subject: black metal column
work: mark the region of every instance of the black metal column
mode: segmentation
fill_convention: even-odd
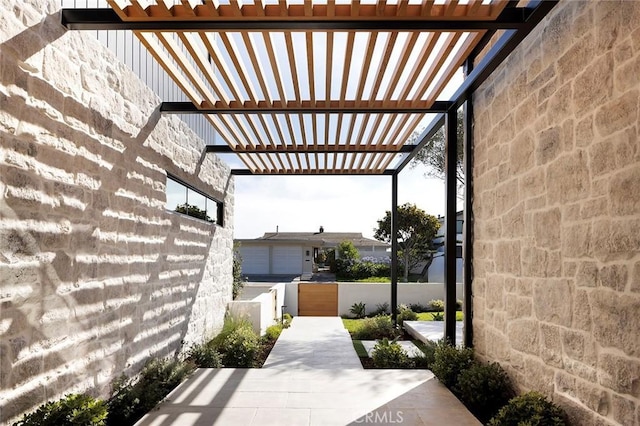
[[[445,201],[446,205],[445,222],[445,247],[444,258],[445,266],[444,270],[445,300],[445,339],[455,345],[456,325],[456,260],[457,232],[456,227],[457,179],[456,175],[457,165],[457,112],[454,108],[447,112],[445,119],[445,133],[446,137],[445,146]]]
[[[397,306],[398,264],[397,218],[398,190],[398,174],[392,174],[392,195],[391,218],[391,297],[391,308],[392,320],[394,327],[397,325]]]
[[[473,170],[473,114],[472,95],[470,95],[464,106],[464,163],[465,185],[464,212],[463,251],[463,286],[464,300],[463,304],[464,322],[464,345],[467,347],[473,347],[473,330],[472,326],[473,314],[473,215],[472,207],[473,201],[473,180],[472,176]]]

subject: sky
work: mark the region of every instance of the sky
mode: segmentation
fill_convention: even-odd
[[[391,176],[235,176],[234,239],[250,239],[260,237],[266,232],[315,232],[323,225],[325,232],[360,232],[366,237],[372,238],[378,221],[384,217],[386,211],[391,210]],[[423,166],[412,169],[408,166],[399,174],[398,185],[398,206],[409,202],[417,205],[428,213],[436,216],[444,214],[445,208],[444,181],[423,176],[427,168]]]
[[[323,225],[325,232],[360,232],[366,237],[372,238],[378,222],[391,207],[391,176],[235,176],[234,239],[253,239],[261,236],[266,232],[315,232]],[[420,164],[416,167],[406,166],[398,176],[398,205],[412,203],[433,216],[445,215],[445,189],[443,180],[425,177],[426,166]],[[437,99],[449,99],[463,80],[459,71]],[[231,167],[246,168],[240,161],[224,158]],[[422,126],[428,124],[433,117],[426,116]],[[458,201],[458,210],[462,207]]]

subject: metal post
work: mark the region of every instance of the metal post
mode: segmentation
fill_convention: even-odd
[[[398,174],[392,174],[392,195],[391,218],[391,297],[391,310],[392,320],[394,327],[397,325],[397,295],[398,275],[397,271],[398,267],[398,252],[397,229],[397,219],[398,213],[397,209],[398,199]]]
[[[464,164],[465,186],[464,211],[463,252],[463,289],[464,299],[463,303],[464,323],[464,345],[467,347],[473,347],[473,329],[472,325],[473,317],[473,245],[473,213],[472,209],[473,199],[473,111],[472,94],[469,94],[467,100],[464,105]],[[470,73],[474,63],[470,58],[465,65],[465,73]]]
[[[457,180],[456,176],[457,164],[457,111],[453,108],[447,112],[445,119],[445,183],[446,187],[445,194],[446,211],[445,216],[445,251],[444,256],[445,266],[444,270],[445,292],[445,339],[455,345],[456,323],[456,259],[457,233],[456,226]]]

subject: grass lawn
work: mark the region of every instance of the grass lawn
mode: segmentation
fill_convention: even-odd
[[[358,357],[362,358],[363,357],[368,357],[368,354],[364,346],[360,340],[353,340],[353,345]]]
[[[421,321],[433,321],[433,313],[429,312],[424,312],[422,313],[418,313],[418,320]],[[464,316],[462,311],[457,311],[456,314],[456,321],[463,321]]]
[[[342,320],[345,328],[351,333],[355,332],[360,326],[362,319],[349,319],[343,318]],[[418,321],[433,321],[433,317],[432,313],[428,312],[418,313]],[[463,311],[456,311],[456,321],[463,321]]]

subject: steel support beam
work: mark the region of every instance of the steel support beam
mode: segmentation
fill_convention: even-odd
[[[303,154],[307,153],[320,154],[349,154],[386,153],[390,154],[407,153],[411,153],[417,147],[414,145],[403,145],[397,149],[391,150],[380,147],[380,148],[373,146],[369,148],[344,145],[308,145],[307,147],[299,146],[291,146],[267,148],[258,147],[254,148],[246,148],[234,149],[227,145],[207,145],[205,149],[206,153],[229,154]]]
[[[445,310],[444,320],[445,331],[444,338],[455,345],[456,329],[456,261],[457,231],[456,226],[457,180],[456,176],[457,166],[457,110],[452,110],[447,113],[445,121],[445,232],[444,260]]]
[[[230,174],[237,176],[258,176],[262,175],[277,176],[316,176],[320,175],[325,176],[387,176],[395,174],[395,170],[388,169],[382,172],[356,172],[344,171],[336,172],[332,170],[310,170],[298,171],[294,170],[278,171],[254,171],[247,169],[232,169]]]
[[[347,31],[351,30],[364,31],[468,31],[518,29],[527,25],[527,8],[506,8],[496,20],[473,20],[437,19],[428,20],[421,17],[406,17],[402,19],[372,19],[367,16],[360,18],[346,19],[341,17],[308,19],[299,17],[269,17],[261,20],[239,17],[234,19],[227,17],[222,18],[181,20],[177,19],[161,20],[122,21],[115,11],[109,8],[75,8],[71,9],[62,9],[62,25],[71,30],[123,30],[146,31],[283,31],[291,30],[298,31]]]
[[[366,106],[358,107],[327,107],[305,106],[298,107],[278,106],[265,106],[247,107],[243,106],[218,108],[199,108],[191,102],[163,102],[160,107],[160,111],[164,113],[177,114],[213,114],[217,115],[226,114],[271,114],[275,113],[296,114],[318,114],[322,113],[357,114],[390,113],[396,114],[431,113],[447,112],[452,106],[452,102],[442,101],[435,101],[432,106],[428,108],[420,107],[370,107]]]
[[[391,312],[393,327],[397,326],[397,305],[398,269],[398,241],[397,237],[398,229],[398,175],[393,173],[392,178],[391,216]]]
[[[464,338],[463,342],[465,347],[473,347],[473,330],[472,326],[473,316],[473,231],[474,227],[473,214],[473,109],[472,98],[469,98],[464,105],[464,140],[463,144],[464,154],[465,195],[464,200],[463,258],[463,296],[464,332]]]

